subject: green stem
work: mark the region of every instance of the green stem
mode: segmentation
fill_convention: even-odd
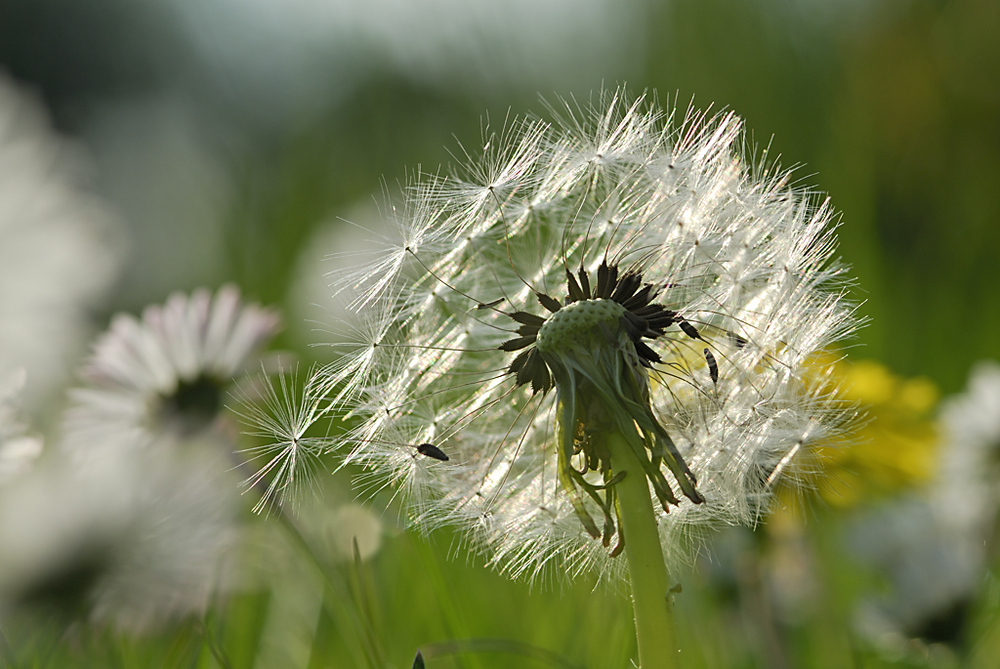
[[[679,661],[670,595],[670,585],[661,545],[649,487],[640,462],[627,441],[621,434],[614,432],[607,435],[607,443],[616,471],[627,471],[627,476],[615,486],[622,533],[625,539],[625,552],[629,568],[640,665],[642,669],[658,669],[678,666]]]

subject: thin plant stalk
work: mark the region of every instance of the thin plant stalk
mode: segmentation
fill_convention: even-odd
[[[668,668],[678,666],[678,652],[670,592],[670,585],[647,481],[639,461],[623,436],[616,432],[611,432],[606,442],[616,468],[627,472],[626,477],[615,485],[622,533],[625,539],[625,554],[629,567],[640,669]]]

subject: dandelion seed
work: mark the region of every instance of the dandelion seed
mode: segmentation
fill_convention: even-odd
[[[806,363],[814,353],[853,331],[842,268],[835,261],[830,207],[787,187],[787,174],[754,168],[741,157],[742,130],[737,116],[663,113],[618,91],[592,106],[561,105],[554,126],[541,121],[508,122],[499,137],[489,136],[481,163],[470,157],[457,176],[416,184],[406,190],[408,211],[422,212],[412,226],[435,243],[405,250],[411,262],[398,272],[398,248],[349,278],[361,319],[370,313],[367,340],[312,383],[352,425],[337,443],[347,449],[346,461],[366,468],[373,486],[393,485],[410,500],[413,520],[424,528],[453,523],[465,529],[472,543],[508,574],[532,576],[555,564],[568,575],[593,567],[604,573],[620,571],[613,557],[629,542],[622,532],[619,490],[625,481],[645,480],[666,555],[685,556],[687,539],[714,523],[752,523],[766,506],[775,478],[792,470],[794,455],[830,435],[840,418],[836,404]],[[609,449],[608,434],[622,437],[639,469],[627,472]],[[415,457],[414,444],[439,448],[449,458]]]
[[[428,443],[417,445],[417,451],[423,455],[441,461],[448,461],[449,457],[439,448],[432,444]]]
[[[709,371],[711,380],[712,380],[713,384],[717,384],[719,379],[719,374],[718,365],[716,360],[710,349],[704,347],[703,351]]]
[[[253,507],[254,512],[260,513],[273,504],[283,505],[287,502],[295,503],[301,496],[302,490],[312,482],[321,462],[320,458],[326,447],[325,440],[306,435],[308,431],[324,414],[315,397],[304,397],[305,389],[300,387],[297,372],[288,374],[279,374],[277,387],[272,378],[265,376],[262,397],[251,397],[245,392],[241,393],[243,399],[238,410],[249,436],[266,440],[261,444],[240,450],[251,466],[257,461],[262,461],[257,470],[244,484],[247,489],[262,489],[259,500]]]

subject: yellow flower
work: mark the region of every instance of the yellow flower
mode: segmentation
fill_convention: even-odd
[[[933,415],[939,399],[938,388],[926,377],[904,378],[894,374],[882,364],[873,360],[849,361],[845,359],[836,360],[829,352],[816,360],[817,369],[829,370],[831,385],[838,387],[842,398],[858,405],[866,419],[858,429],[817,448],[814,483],[824,501],[835,507],[850,507],[868,497],[888,494],[926,483],[933,474],[939,434]]]

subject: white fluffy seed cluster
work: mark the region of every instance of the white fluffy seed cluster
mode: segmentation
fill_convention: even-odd
[[[398,239],[389,240],[368,265],[338,279],[358,315],[336,361],[314,379],[314,386],[348,422],[348,431],[333,442],[348,462],[362,466],[375,486],[390,485],[402,491],[417,526],[456,525],[496,566],[513,576],[538,576],[548,564],[567,574],[593,569],[610,575],[621,561],[587,534],[558,480],[555,392],[532,392],[531,384],[518,385],[508,368],[516,354],[497,349],[517,332],[514,311],[550,317],[535,295],[540,292],[566,303],[568,271],[593,275],[602,262],[636,273],[661,291],[655,301],[674,311],[696,331],[701,341],[672,325],[664,335],[646,341],[662,360],[647,370],[651,408],[697,478],[697,488],[706,501],[697,505],[685,499],[666,514],[655,502],[665,554],[678,559],[690,553],[690,539],[712,524],[755,522],[778,478],[814,444],[837,430],[842,413],[810,358],[855,328],[842,268],[834,259],[833,215],[826,202],[789,187],[789,173],[756,167],[745,160],[741,120],[733,114],[659,112],[646,98],[631,100],[621,91],[603,95],[592,105],[561,102],[549,108],[554,121],[518,119],[485,136],[482,151],[452,176],[418,175],[405,190],[403,203],[390,209]],[[424,456],[426,443],[440,448],[449,460]],[[589,497],[585,502],[595,519],[603,515]]]

